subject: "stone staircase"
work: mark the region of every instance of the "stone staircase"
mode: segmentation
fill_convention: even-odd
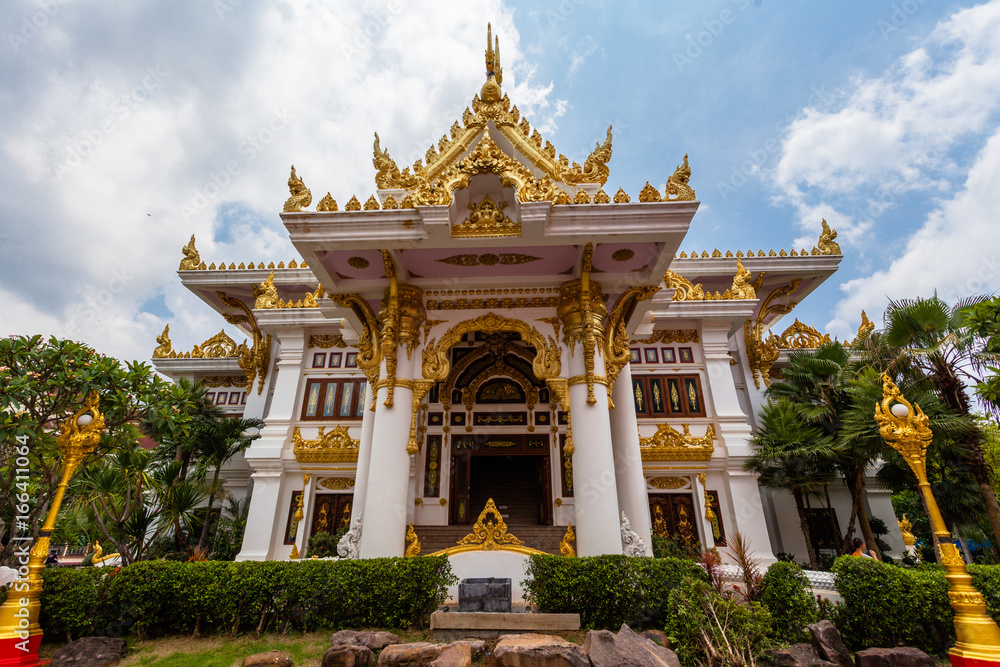
[[[566,531],[566,526],[520,525],[508,525],[508,533],[523,541],[524,545],[548,553],[558,555],[560,543]],[[472,524],[455,526],[414,526],[415,531],[421,543],[421,554],[426,555],[455,545],[460,540],[472,532]]]

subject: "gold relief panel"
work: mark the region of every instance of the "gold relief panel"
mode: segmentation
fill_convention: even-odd
[[[650,486],[657,489],[672,490],[688,488],[690,485],[690,480],[686,478],[671,476],[655,477],[647,479]]]
[[[295,427],[293,434],[293,450],[297,461],[301,463],[308,462],[357,462],[360,440],[351,438],[346,427],[341,425],[325,433],[325,427],[320,427],[316,439],[306,440],[301,435],[299,427]]]
[[[328,478],[320,480],[318,483],[320,487],[331,490],[345,490],[354,488],[355,484],[355,479],[347,478],[337,477],[339,478]]]
[[[682,424],[683,434],[677,431],[667,424],[663,423],[659,425],[655,435],[648,437],[640,437],[640,448],[642,461],[706,461],[710,460],[714,451],[715,429],[713,424],[708,425],[705,435],[701,437],[691,436],[689,424]]]
[[[512,220],[502,211],[508,204],[504,202],[495,203],[487,194],[479,204],[470,203],[468,207],[471,211],[467,219],[451,228],[451,237],[458,238],[521,237],[521,223]]]

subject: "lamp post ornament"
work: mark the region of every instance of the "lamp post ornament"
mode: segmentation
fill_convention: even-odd
[[[939,539],[940,561],[945,570],[945,576],[950,585],[948,595],[953,610],[957,642],[949,652],[952,664],[957,667],[979,667],[987,665],[1000,665],[1000,629],[988,614],[982,595],[973,587],[963,559],[955,546],[931,491],[926,472],[926,451],[932,436],[928,418],[918,405],[910,404],[887,374],[883,373],[881,377],[883,388],[882,404],[876,404],[874,417],[883,439],[904,458],[916,477],[929,514],[932,530]]]
[[[51,536],[69,481],[83,459],[98,447],[105,424],[105,419],[98,409],[98,392],[92,391],[86,398],[81,409],[62,423],[57,445],[62,455],[63,468],[61,478],[43,526],[27,560],[28,582],[27,590],[18,590],[18,579],[9,590],[7,599],[0,609],[0,667],[13,666],[23,667],[45,664],[49,661],[39,661],[38,650],[42,637],[42,629],[38,623],[40,608],[40,597],[43,583],[41,574],[44,569]]]

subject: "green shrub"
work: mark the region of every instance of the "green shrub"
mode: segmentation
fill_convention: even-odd
[[[967,569],[972,577],[974,587],[978,589],[983,596],[989,615],[995,619],[1000,619],[1000,566],[992,565],[968,565]]]
[[[751,665],[759,663],[775,644],[771,639],[772,623],[769,611],[758,602],[742,602],[735,596],[724,597],[702,580],[685,579],[682,584],[670,592],[665,628],[677,656],[684,667],[694,667],[702,665]]]
[[[810,637],[804,627],[819,620],[819,611],[817,601],[811,591],[810,585],[798,564],[787,562],[776,562],[769,567],[763,578],[760,601],[770,612],[775,638],[786,643],[808,642]]]
[[[692,560],[697,560],[700,555],[700,545],[696,542],[688,540],[679,535],[672,535],[665,537],[654,533],[652,536],[652,544],[653,554],[655,558],[676,558]]]
[[[100,599],[98,592],[107,572],[104,568],[75,568],[49,567],[42,571],[43,583],[41,602],[40,624],[45,628],[45,632],[65,637],[68,642],[75,637],[90,635],[98,629]]]
[[[850,648],[857,649],[878,646],[888,647],[903,643],[932,652],[941,651],[954,641],[953,614],[947,596],[947,583],[942,569],[936,566],[912,568],[893,566],[870,559],[845,556],[837,559],[832,570],[837,574],[837,588],[844,602],[836,608],[834,621]]]
[[[693,562],[672,558],[636,558],[614,555],[573,558],[545,555],[533,555],[528,565],[527,578],[522,584],[526,597],[530,597],[543,613],[580,613],[583,628],[618,628],[624,622],[633,627],[663,627],[666,617],[668,596],[686,577],[707,581],[706,573]]]
[[[94,631],[145,636],[198,632],[255,632],[291,626],[305,630],[346,627],[404,628],[419,623],[445,599],[448,585],[455,582],[445,556],[341,561],[194,562],[146,561],[108,572],[103,568],[80,570],[54,570],[52,587],[46,585],[42,609],[59,609],[42,617],[45,632],[81,634]]]
[[[307,548],[304,558],[310,558],[313,556],[320,558],[337,557],[337,547],[338,541],[336,537],[327,532],[317,532],[308,539]]]

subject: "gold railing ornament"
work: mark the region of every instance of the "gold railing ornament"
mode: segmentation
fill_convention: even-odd
[[[444,555],[449,556],[453,554],[471,551],[512,551],[528,555],[545,553],[544,552],[524,546],[522,541],[508,532],[508,527],[491,497],[472,528],[472,532],[458,542],[456,545],[429,555]]]
[[[405,557],[413,557],[419,555],[421,550],[421,544],[418,538],[412,523],[408,526],[405,538],[406,542]]]
[[[560,545],[560,554],[567,557],[576,557],[576,552],[574,547],[576,536],[571,523],[568,523],[566,531]]]
[[[882,404],[876,404],[874,416],[882,438],[906,460],[917,479],[919,488],[927,508],[933,532],[939,539],[940,561],[945,570],[945,576],[950,586],[948,597],[955,614],[954,619],[957,641],[955,646],[949,651],[953,665],[1000,665],[1000,629],[988,614],[983,597],[972,585],[972,580],[946,526],[929,484],[926,472],[926,450],[933,436],[928,418],[918,405],[911,404],[887,374],[881,376],[883,388]]]
[[[4,661],[0,664],[38,665],[38,651],[43,632],[38,622],[40,610],[40,598],[43,586],[42,573],[49,550],[50,539],[69,482],[81,462],[99,446],[106,419],[98,409],[98,393],[94,390],[85,399],[82,407],[74,414],[63,422],[57,440],[57,445],[62,455],[62,474],[43,526],[30,552],[27,566],[28,590],[13,594],[14,587],[0,609],[0,659],[11,655],[19,656],[20,660],[12,663]]]

